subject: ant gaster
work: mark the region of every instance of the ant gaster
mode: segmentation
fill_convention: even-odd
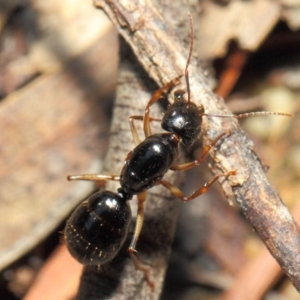
[[[144,217],[144,204],[146,197],[146,191],[152,187],[161,184],[184,202],[189,201],[206,192],[212,184],[222,176],[235,175],[234,171],[218,175],[188,196],[186,196],[175,186],[162,179],[168,170],[187,170],[199,164],[210,150],[226,133],[221,134],[205,147],[199,159],[188,163],[180,164],[175,163],[178,156],[180,143],[186,146],[192,145],[200,135],[202,116],[219,116],[205,114],[203,106],[198,106],[191,101],[189,84],[188,69],[191,58],[193,46],[193,25],[190,15],[191,43],[188,58],[185,69],[185,78],[187,90],[187,101],[183,97],[186,92],[182,90],[175,90],[174,95],[174,103],[169,106],[162,120],[158,120],[150,117],[150,107],[161,98],[165,98],[180,81],[181,76],[175,79],[156,91],[146,106],[144,116],[130,116],[129,121],[134,141],[136,146],[127,156],[120,176],[114,175],[85,174],[68,176],[68,180],[85,180],[102,181],[111,180],[121,182],[117,192],[107,191],[98,191],[80,205],[76,209],[68,220],[64,233],[66,244],[72,256],[81,263],[87,265],[101,265],[111,260],[117,255],[127,236],[131,220],[131,210],[128,202],[136,194],[139,202],[134,234],[128,250],[136,268],[144,272],[145,278],[151,288],[155,287],[148,275],[148,268],[141,264],[136,255],[136,245],[142,228]],[[150,121],[161,121],[161,126],[167,132],[158,134],[151,134]],[[143,127],[146,138],[141,142],[134,124],[134,120],[143,120]],[[279,113],[259,112],[239,115],[223,115],[218,117],[231,117],[238,118],[262,114],[272,114],[287,115]]]

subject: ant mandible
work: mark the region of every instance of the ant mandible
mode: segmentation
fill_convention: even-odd
[[[237,174],[233,171],[218,175],[188,196],[183,195],[180,189],[163,179],[168,170],[176,171],[189,169],[199,165],[210,150],[226,133],[222,133],[209,144],[205,146],[200,158],[189,163],[179,164],[175,163],[179,153],[179,145],[190,146],[197,140],[201,130],[202,116],[230,117],[239,118],[255,115],[267,114],[288,115],[282,113],[264,112],[250,113],[238,115],[217,115],[205,114],[203,105],[198,106],[191,101],[189,82],[188,69],[192,54],[194,36],[192,19],[189,14],[191,33],[191,40],[189,53],[184,74],[187,91],[187,101],[184,97],[185,91],[179,89],[174,91],[174,103],[169,106],[162,120],[155,119],[150,117],[150,107],[159,100],[167,97],[174,87],[180,83],[181,76],[174,79],[164,86],[156,91],[146,106],[144,116],[130,116],[129,121],[132,134],[136,147],[128,153],[120,175],[109,175],[89,174],[68,176],[68,180],[119,181],[120,185],[116,192],[108,191],[99,191],[95,193],[77,207],[67,222],[64,232],[64,236],[67,247],[72,256],[81,263],[85,265],[101,265],[111,260],[117,255],[127,236],[131,220],[131,210],[128,202],[137,194],[138,204],[137,216],[134,233],[128,251],[135,267],[143,272],[149,285],[153,290],[154,286],[148,275],[148,269],[138,259],[136,255],[136,245],[140,235],[144,219],[144,205],[147,190],[154,186],[161,184],[177,197],[184,202],[190,201],[207,191],[212,184],[220,178]],[[167,132],[156,134],[151,134],[150,121],[161,121],[161,127]],[[133,120],[143,120],[144,140],[140,140]]]

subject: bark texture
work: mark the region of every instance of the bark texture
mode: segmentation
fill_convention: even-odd
[[[233,170],[237,170],[237,175],[231,176],[226,180],[222,180],[225,194],[229,197],[233,195],[240,206],[242,211],[297,289],[300,292],[300,230],[276,191],[269,182],[260,161],[255,152],[253,144],[239,126],[237,120],[220,118],[204,117],[201,138],[206,145],[222,132],[228,132],[227,136],[211,150],[209,156],[212,173],[223,173]],[[187,41],[188,23],[187,11],[197,12],[179,1],[175,3],[171,1],[143,1],[121,0],[119,1],[96,1],[96,6],[102,8],[114,23],[122,36],[130,46],[138,60],[148,75],[160,86],[183,73],[185,66],[188,52],[188,48],[183,41]],[[167,194],[161,194],[156,191],[161,199],[157,201],[162,205],[158,208],[152,198],[148,199],[148,205],[154,206],[146,210],[147,219],[143,230],[144,234],[137,246],[139,251],[147,257],[146,262],[159,264],[158,268],[154,267],[151,271],[151,276],[155,277],[156,288],[155,292],[151,293],[139,272],[134,272],[132,264],[126,264],[127,260],[121,255],[110,264],[103,266],[101,278],[90,280],[87,271],[83,277],[82,284],[78,299],[98,299],[107,298],[130,299],[158,299],[173,233],[176,216],[176,205],[163,199]],[[204,105],[206,112],[211,113],[226,114],[230,113],[222,100],[213,93],[207,83],[207,79],[198,62],[193,59],[189,68],[192,99],[195,103]],[[130,138],[129,125],[120,121],[120,116],[117,110],[123,107],[121,115],[128,117],[134,112],[127,110],[128,104],[122,102],[129,96],[119,95],[116,106],[113,124],[111,146],[106,164],[110,164],[119,159],[121,163],[125,156],[121,156],[117,150],[121,150]],[[128,92],[132,97],[129,102],[141,113],[145,105],[137,92]],[[178,29],[178,24],[184,24],[187,29]],[[152,258],[160,253],[158,260]],[[170,231],[164,231],[169,225]],[[92,293],[97,289],[98,295]],[[194,18],[195,23],[197,17],[195,13]],[[128,81],[134,81],[131,77]]]

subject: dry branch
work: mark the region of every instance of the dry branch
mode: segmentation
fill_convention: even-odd
[[[229,197],[233,193],[243,213],[250,222],[275,258],[300,292],[300,231],[278,194],[268,181],[260,162],[253,149],[253,144],[241,129],[236,121],[232,119],[214,118],[204,118],[202,130],[203,143],[206,144],[222,132],[226,131],[230,132],[224,141],[210,153],[211,170],[215,173],[222,173],[237,169],[237,175],[229,177],[227,182],[223,184],[224,191]],[[191,9],[185,6],[174,7],[174,2],[168,1],[158,4],[153,1],[134,1],[130,0],[110,1],[96,1],[96,5],[104,10],[117,27],[120,33],[131,47],[139,61],[150,77],[159,85],[164,84],[175,77],[182,74],[186,61],[188,49],[179,40],[183,37],[175,34],[176,30],[172,22],[184,18],[188,24],[187,12]],[[218,98],[211,90],[206,82],[206,78],[194,59],[189,69],[191,89],[193,100],[198,104],[203,104],[207,112],[220,114],[229,113],[222,99]],[[127,283],[131,282],[131,286],[126,288],[124,292],[139,298],[147,299],[146,294],[142,294],[135,275],[124,272],[122,277]],[[113,262],[116,272],[121,272],[119,261]],[[143,102],[134,102],[136,98],[132,99],[133,106],[141,108]],[[154,300],[158,295],[156,290],[156,296],[147,296]],[[157,234],[157,230],[153,229],[152,236]],[[161,222],[166,221],[161,217]],[[118,288],[120,294],[122,289]],[[123,294],[124,298],[129,297]],[[168,253],[167,249],[164,253]]]
[[[81,285],[77,299],[97,299],[101,296],[110,299],[149,299],[158,299],[161,291],[166,269],[177,218],[177,201],[173,201],[166,189],[162,187],[156,187],[149,191],[146,204],[146,217],[141,236],[137,245],[138,255],[142,262],[151,266],[150,276],[155,285],[155,291],[151,292],[145,281],[141,272],[136,271],[128,255],[127,251],[132,232],[128,235],[128,240],[121,251],[113,261],[98,268],[86,268],[81,281]],[[157,87],[148,77],[136,60],[133,54],[124,40],[121,40],[121,58],[116,99],[113,115],[114,119],[111,130],[111,135],[109,149],[105,162],[104,174],[119,174],[127,154],[134,146],[132,137],[127,118],[132,115],[142,115],[145,107],[151,96],[149,89],[153,92]],[[113,191],[117,190],[119,183],[107,183],[106,188]],[[168,180],[174,182],[174,174],[168,174]],[[133,199],[131,205],[134,215],[136,210]]]

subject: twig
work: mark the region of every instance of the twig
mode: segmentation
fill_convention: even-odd
[[[77,299],[130,299],[158,299],[161,291],[167,265],[167,260],[169,255],[174,233],[177,217],[177,201],[170,200],[170,195],[164,187],[155,187],[148,192],[146,204],[146,216],[141,236],[137,245],[138,255],[142,262],[150,266],[150,279],[154,281],[156,291],[152,292],[145,281],[141,272],[135,270],[134,266],[127,253],[129,239],[133,236],[131,232],[128,236],[128,240],[121,251],[114,260],[98,268],[85,268],[79,292]],[[157,87],[148,77],[136,60],[125,41],[121,40],[121,59],[116,100],[113,114],[114,120],[112,125],[109,149],[105,162],[105,169],[102,174],[119,174],[128,152],[134,148],[133,140],[128,121],[130,115],[142,115],[144,109],[152,94]],[[116,191],[120,184],[107,183],[106,189]],[[169,181],[174,182],[174,173],[168,176]],[[133,215],[137,209],[131,204]],[[153,92],[148,92],[147,89]]]
[[[231,132],[221,145],[210,153],[211,168],[214,173],[222,173],[237,169],[237,175],[228,178],[234,195],[244,214],[258,233],[272,254],[292,281],[299,292],[300,290],[300,230],[279,197],[277,193],[268,181],[260,162],[253,149],[253,144],[241,130],[237,122],[233,119],[213,118],[204,118],[202,129],[203,142],[207,143],[222,132]],[[174,35],[175,30],[172,26],[172,20],[163,17],[161,6],[151,1],[134,1],[130,0],[108,1],[97,1],[97,5],[103,9],[115,24],[121,34],[130,45],[138,59],[148,74],[160,85],[165,83],[177,76],[182,74],[187,56],[187,48],[183,47]],[[197,66],[195,61],[192,61],[189,71],[192,96],[194,102],[203,104],[207,112],[212,112],[220,114],[229,112],[225,106],[223,100],[214,95],[207,84],[205,76]],[[224,192],[230,197],[231,191],[229,185],[223,184]],[[188,8],[181,7],[181,14],[187,14]]]
[[[262,299],[270,288],[276,284],[283,274],[282,270],[278,264],[270,254],[264,246],[259,254],[254,260],[247,263],[236,277],[233,283],[227,291],[222,294],[221,299],[224,300],[240,300],[238,299],[257,300]],[[298,205],[293,209],[293,215],[297,223],[300,224],[300,206],[299,201],[297,201]]]

